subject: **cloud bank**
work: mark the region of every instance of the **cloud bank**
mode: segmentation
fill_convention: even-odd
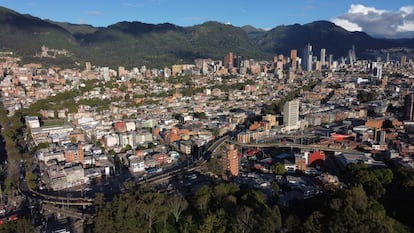
[[[344,28],[349,31],[363,31],[374,37],[383,38],[414,38],[414,6],[402,6],[399,10],[395,11],[384,10],[358,4],[352,4],[347,13],[332,19],[332,22]]]

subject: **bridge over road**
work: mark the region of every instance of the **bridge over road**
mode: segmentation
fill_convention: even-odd
[[[240,143],[236,141],[229,141],[230,143],[243,147],[249,147],[264,148],[269,147],[290,148],[296,148],[312,150],[332,151],[333,152],[345,152],[343,153],[350,152],[359,152],[359,151],[352,149],[342,148],[332,147],[315,144],[308,145],[293,143],[276,142],[272,143]]]

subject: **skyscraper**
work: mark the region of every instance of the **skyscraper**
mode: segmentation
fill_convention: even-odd
[[[291,62],[291,66],[293,71],[296,71],[297,63],[297,51],[296,49],[292,49],[290,53]]]
[[[312,60],[313,56],[312,51],[312,45],[308,44],[306,48],[304,49],[303,58],[303,64],[302,68],[307,71],[312,71]]]
[[[297,99],[285,103],[284,107],[284,111],[283,120],[285,126],[287,130],[298,129],[299,127],[299,107],[300,103],[298,99]]]
[[[404,119],[408,121],[414,121],[414,95],[412,92],[411,94],[407,94],[405,97],[404,108]]]
[[[87,71],[91,71],[91,62],[86,62],[85,65],[85,70]]]
[[[401,65],[401,66],[405,66],[407,62],[407,57],[405,56],[401,56],[401,63],[400,61]]]
[[[230,52],[225,56],[223,63],[223,64],[225,68],[229,69],[229,71],[234,67],[233,65],[234,59],[233,54],[234,53]]]
[[[228,171],[231,176],[237,176],[239,172],[239,158],[237,153],[237,149],[235,149],[233,144],[229,144],[227,145],[226,162],[226,171]]]
[[[351,49],[348,51],[349,55],[349,60],[351,65],[353,65],[356,61],[356,57],[355,46],[353,45]]]
[[[325,66],[326,60],[326,49],[324,48],[321,49],[320,57],[320,61],[322,66]]]
[[[329,64],[329,68],[333,63],[333,56],[331,53],[329,56],[328,64],[329,62],[328,66]]]

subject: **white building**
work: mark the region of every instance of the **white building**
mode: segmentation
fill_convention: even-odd
[[[38,117],[36,116],[26,116],[25,119],[26,124],[29,128],[33,129],[36,128],[40,128],[40,122]]]
[[[297,129],[299,128],[299,107],[300,103],[298,99],[290,101],[284,104],[284,114],[283,119],[285,127],[287,131]]]
[[[134,156],[130,156],[129,158],[128,156],[129,165],[129,169],[132,173],[139,172],[144,172],[145,170],[145,164],[144,160],[140,160],[138,157]]]
[[[50,160],[57,160],[58,162],[65,161],[64,153],[62,149],[62,151],[43,151],[39,150],[36,155],[38,160],[41,161],[46,162]]]
[[[128,145],[132,146],[130,147],[135,147],[135,141],[134,139],[136,135],[136,132],[134,131],[130,131],[132,132],[128,132],[119,134],[119,146],[124,147]]]
[[[77,165],[69,168],[65,168],[63,171],[66,176],[67,184],[68,187],[71,187],[79,185],[84,183],[85,181],[85,175],[83,167],[81,165]]]
[[[136,129],[136,123],[134,122],[133,122],[130,121],[126,122],[126,130],[129,131],[135,131]]]
[[[136,135],[136,140],[134,141],[138,144],[141,144],[151,142],[153,141],[153,137],[151,133],[147,131],[143,130],[142,131],[138,131]]]
[[[112,134],[110,135],[105,135],[103,138],[103,143],[106,148],[111,148],[117,146],[119,143],[119,139],[118,135]]]

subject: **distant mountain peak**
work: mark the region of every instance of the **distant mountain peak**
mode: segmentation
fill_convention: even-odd
[[[376,56],[370,52],[374,50],[397,47],[414,48],[414,39],[394,40],[376,39],[362,32],[349,32],[329,21],[317,21],[301,25],[297,24],[278,26],[270,30],[265,30],[248,25],[240,27],[215,21],[208,21],[198,25],[183,27],[171,23],[153,24],[135,21],[131,22],[125,21],[115,23],[106,27],[94,27],[90,25],[55,22],[21,14],[0,6],[0,50],[11,51],[22,57],[24,62],[54,62],[54,60],[41,60],[33,56],[40,51],[42,46],[55,49],[65,49],[73,56],[66,58],[57,57],[55,65],[81,63],[87,60],[97,65],[116,66],[122,65],[129,67],[140,65],[163,66],[179,62],[191,62],[197,58],[205,58],[222,59],[225,54],[231,51],[239,56],[256,59],[270,59],[276,54],[290,54],[291,49],[301,50],[306,44],[311,43],[316,55],[321,48],[325,48],[328,54],[332,54],[336,57],[347,56],[348,51],[354,44],[358,54],[362,54],[369,50],[371,56]]]

